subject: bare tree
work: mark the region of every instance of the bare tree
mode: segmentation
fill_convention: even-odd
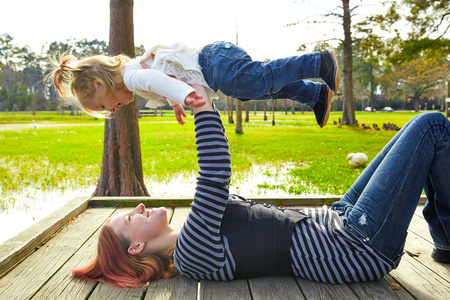
[[[243,133],[242,124],[242,103],[241,101],[236,99],[236,123],[235,132],[241,134]]]
[[[133,101],[116,112],[114,117],[105,121],[104,142],[104,147],[101,172],[94,195],[95,196],[138,196],[149,195],[144,183],[143,177],[138,120],[137,101]],[[134,57],[133,0],[110,0],[110,30],[109,55],[116,55],[122,53]]]
[[[234,124],[233,115],[233,109],[234,111],[233,105],[234,99],[231,97],[227,96],[227,100],[228,114],[228,120],[229,124]]]
[[[350,125],[356,125],[355,108],[353,93],[353,75],[352,68],[353,64],[352,57],[352,46],[351,23],[351,16],[349,4],[350,0],[342,0],[343,4],[343,17],[344,39],[343,43],[344,55],[343,71],[344,81],[344,99],[343,108],[342,123]]]
[[[264,117],[264,121],[268,120],[267,119],[267,100],[264,100],[263,103]]]
[[[277,100],[276,99],[272,99],[272,126],[275,126],[275,105]]]
[[[251,102],[247,101],[245,103],[245,112],[246,110],[245,122],[249,122],[249,117],[250,107],[250,103]]]

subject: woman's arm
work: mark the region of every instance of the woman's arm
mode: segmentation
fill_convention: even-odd
[[[229,195],[229,185],[231,174],[231,163],[228,142],[224,134],[224,129],[219,114],[215,112],[210,102],[205,103],[202,107],[194,108],[195,112],[196,139],[198,155],[199,172],[192,210],[178,237],[177,244],[174,254],[175,263],[181,274],[193,278],[205,278],[219,280],[229,280],[232,276],[232,258],[220,233],[220,228],[222,217],[226,207]]]

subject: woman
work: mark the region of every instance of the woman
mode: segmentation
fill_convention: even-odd
[[[133,211],[115,216],[101,229],[97,256],[89,265],[73,271],[73,277],[110,283],[123,287],[141,286],[147,282],[160,278],[169,278],[179,274],[192,278],[215,280],[229,280],[269,275],[294,275],[322,282],[335,283],[355,282],[380,279],[398,265],[401,258],[408,227],[424,186],[429,199],[423,211],[436,246],[432,256],[440,262],[449,263],[450,253],[449,235],[450,231],[450,191],[447,187],[448,173],[450,166],[450,123],[441,113],[421,114],[410,120],[373,160],[342,199],[329,208],[301,210],[286,209],[255,203],[230,194],[228,189],[231,173],[231,164],[227,141],[219,115],[208,102],[195,110],[196,139],[200,171],[191,212],[180,232],[169,226],[165,208],[148,210],[141,203]]]

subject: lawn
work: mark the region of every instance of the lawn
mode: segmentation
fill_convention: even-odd
[[[315,123],[313,114],[309,112],[284,115],[281,111],[276,114],[275,126],[272,126],[270,114],[268,121],[264,121],[261,113],[255,116],[252,111],[249,123],[243,123],[244,134],[235,134],[233,124],[228,124],[227,119],[222,113],[232,155],[233,181],[237,181],[241,178],[251,176],[255,166],[261,166],[265,176],[275,180],[262,180],[258,184],[262,190],[280,189],[294,195],[299,194],[343,194],[364,168],[351,169],[345,158],[349,152],[364,152],[371,160],[396,132],[386,131],[364,130],[360,127],[345,126],[341,128],[333,124],[341,116],[341,112],[332,112],[327,126],[321,129]],[[62,189],[71,186],[93,186],[99,177],[103,149],[104,121],[85,116],[59,116],[53,112],[34,115],[19,113],[13,115],[0,113],[0,193],[3,200],[7,194],[27,187],[33,187],[41,190]],[[176,123],[173,116],[157,117],[144,117],[139,120],[143,166],[145,181],[167,181],[175,174],[194,174],[197,169],[193,117],[189,116],[185,125],[181,126]],[[357,112],[356,116],[359,123],[371,124],[376,123],[381,127],[384,122],[389,122],[401,127],[417,113],[412,112],[378,113]],[[284,168],[287,176],[279,179],[280,168]]]

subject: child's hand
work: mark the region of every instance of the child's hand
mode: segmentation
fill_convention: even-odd
[[[176,118],[179,123],[179,124],[183,125],[185,124],[185,120],[183,120],[183,117],[186,118],[186,114],[182,105],[178,104],[177,104],[173,106],[173,108],[175,115]]]
[[[207,102],[204,100],[200,100],[204,98],[203,97],[202,95],[195,93],[197,92],[192,92],[186,97],[185,102],[186,105],[195,107],[199,107],[205,104]]]

